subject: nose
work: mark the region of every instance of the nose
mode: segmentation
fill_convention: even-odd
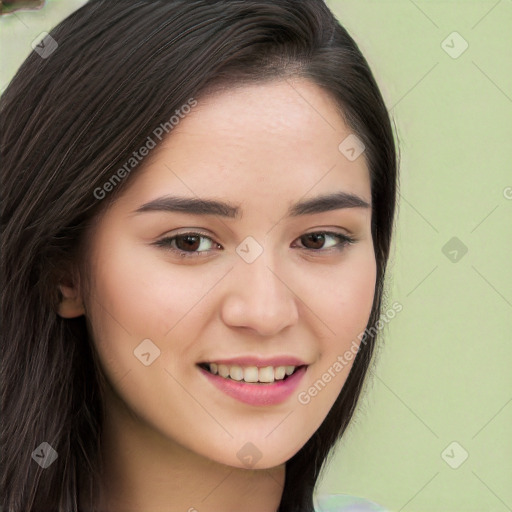
[[[297,305],[298,298],[293,292],[293,286],[289,281],[289,273],[280,272],[271,267],[275,267],[265,253],[249,264],[242,260],[237,263],[236,267],[230,274],[228,289],[221,308],[221,315],[224,322],[231,327],[242,327],[250,329],[263,336],[272,336],[277,334],[282,330],[297,323],[299,315]]]

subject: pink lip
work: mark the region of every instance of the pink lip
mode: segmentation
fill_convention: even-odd
[[[257,406],[272,405],[284,402],[295,390],[305,374],[307,370],[307,366],[302,366],[286,379],[267,384],[247,383],[226,378],[215,375],[200,367],[199,368],[203,375],[216,387],[231,397],[247,404]]]
[[[296,367],[308,364],[292,356],[282,356],[265,359],[259,358],[255,356],[247,356],[243,357],[228,359],[213,359],[207,363],[214,363],[228,365],[249,366],[264,367],[271,366],[275,367],[282,366],[294,366]]]

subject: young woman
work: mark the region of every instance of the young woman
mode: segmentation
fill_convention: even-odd
[[[91,0],[58,25],[28,57],[0,99],[1,118],[3,323],[2,364],[2,504],[4,512],[81,511],[314,512],[314,487],[327,457],[350,423],[371,361],[383,299],[385,274],[393,228],[398,167],[392,128],[383,100],[365,58],[322,0],[166,0]],[[384,510],[366,499],[340,495],[317,498],[316,511],[341,510],[357,502],[360,510]]]

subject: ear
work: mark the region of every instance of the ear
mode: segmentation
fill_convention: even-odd
[[[62,297],[57,310],[58,315],[64,318],[74,318],[85,314],[85,310],[78,288],[72,284],[59,284],[58,287],[61,293]]]

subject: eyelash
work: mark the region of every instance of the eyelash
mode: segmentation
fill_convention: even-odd
[[[174,253],[179,256],[185,258],[194,258],[207,256],[210,251],[190,252],[184,251],[171,247],[172,242],[178,238],[192,235],[211,240],[215,244],[220,245],[213,241],[210,237],[203,233],[199,232],[188,232],[184,233],[181,233],[172,237],[166,237],[159,240],[153,244],[157,246]],[[326,252],[330,253],[332,250],[340,252],[347,246],[353,244],[358,241],[356,239],[347,235],[335,232],[327,231],[319,231],[317,232],[311,232],[301,236],[297,239],[311,235],[328,235],[340,239],[341,243],[336,246],[329,248],[325,250],[321,249],[313,249],[303,248],[307,251],[324,253]]]

